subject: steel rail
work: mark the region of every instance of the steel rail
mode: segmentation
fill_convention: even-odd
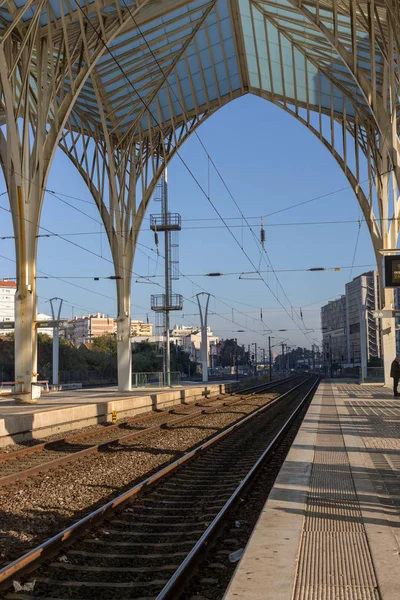
[[[0,590],[8,589],[16,577],[20,577],[34,570],[45,560],[55,555],[63,548],[70,545],[79,537],[95,526],[99,524],[114,513],[116,509],[120,509],[141,493],[152,487],[160,480],[182,465],[196,457],[205,450],[230,434],[237,429],[291,394],[314,377],[310,376],[276,398],[247,415],[221,432],[196,447],[125,492],[65,529],[0,570]]]
[[[319,384],[319,378],[318,378],[275,436],[233,493],[192,549],[161,591],[157,596],[155,600],[177,600],[182,592],[183,588],[196,566],[208,551],[212,542],[217,536],[225,524],[230,512],[238,502],[254,479],[260,468],[288,429],[299,412]]]
[[[32,467],[15,472],[8,475],[0,476],[0,488],[15,482],[24,480],[28,478],[80,459],[88,455],[104,451],[132,439],[138,439],[155,432],[184,422],[202,415],[218,411],[222,407],[227,405],[233,406],[243,401],[243,395],[238,400],[223,403],[211,408],[207,407],[192,411],[172,420],[167,419],[153,426],[131,432],[121,436],[98,444],[94,443],[86,448],[72,452],[61,457],[41,463]],[[103,435],[117,428],[123,429],[128,425],[138,424],[155,416],[152,414],[130,420],[120,425],[108,427],[95,433],[87,432],[41,444],[37,452],[52,449],[57,450],[57,446],[81,439]],[[245,390],[253,395],[271,389],[297,377],[293,377],[263,384]],[[31,450],[37,447],[33,447],[13,453],[0,456],[0,464],[32,454]],[[158,416],[175,414],[171,409],[156,414]],[[224,398],[217,397],[209,400],[211,402],[216,402]],[[203,405],[197,402],[193,406],[203,406],[209,402],[203,400]],[[233,398],[238,394],[234,393],[226,395]],[[241,389],[240,394],[246,393]],[[62,452],[62,446],[58,449]]]
[[[0,464],[19,457],[39,452],[46,449],[50,449],[59,444],[72,442],[94,436],[98,433],[104,433],[105,429],[97,431],[91,430],[59,438],[46,442],[41,443],[9,453],[4,454],[0,454]],[[224,394],[218,394],[201,401],[204,404],[228,397],[235,396],[239,394],[256,393],[262,389],[274,387],[278,384],[294,379],[294,376],[285,378],[253,386]],[[151,411],[143,415],[136,416],[122,423],[113,424],[106,427],[107,431],[122,429],[128,425],[137,423],[151,419],[155,414],[160,415],[171,413],[175,408],[171,408],[159,411]],[[192,406],[198,406],[200,401],[195,401]],[[171,406],[175,407],[182,406],[181,402]]]

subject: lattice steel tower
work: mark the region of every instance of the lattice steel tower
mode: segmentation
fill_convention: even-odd
[[[181,229],[181,216],[176,213],[170,213],[168,210],[168,193],[167,170],[166,168],[156,189],[155,200],[161,201],[161,214],[153,215],[150,216],[150,227],[154,232],[157,240],[158,236],[158,232],[164,232],[165,278],[165,294],[151,295],[151,308],[158,316],[156,322],[157,328],[163,332],[165,336],[164,341],[163,363],[164,379],[164,385],[171,385],[170,366],[170,320],[169,315],[170,311],[182,310],[183,306],[183,300],[181,294],[174,294],[172,290],[172,281],[179,279],[179,252],[178,233]]]

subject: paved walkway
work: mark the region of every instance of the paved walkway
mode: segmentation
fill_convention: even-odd
[[[400,401],[387,390],[379,387],[324,383],[320,385],[263,511],[225,598],[229,600],[400,600]]]

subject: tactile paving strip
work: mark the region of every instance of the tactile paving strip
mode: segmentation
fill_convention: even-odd
[[[380,596],[371,556],[341,431],[336,407],[332,403],[330,396],[322,399],[321,420],[317,437],[316,448],[299,552],[297,571],[292,600],[379,600]]]

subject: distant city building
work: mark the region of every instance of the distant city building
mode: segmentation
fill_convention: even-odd
[[[201,332],[199,327],[196,331],[189,334],[185,336],[184,341],[183,347],[185,351],[189,354],[191,360],[195,362],[200,362],[201,358],[200,354],[201,344]],[[210,327],[207,327],[207,349],[208,365],[211,366],[210,362],[210,353],[214,356],[215,350],[215,346],[219,339],[218,337],[213,335],[211,331]]]
[[[321,323],[323,342],[323,350],[326,359],[328,354],[331,361],[340,363],[348,366],[361,364],[362,346],[362,337],[364,336],[365,349],[367,361],[382,357],[381,338],[381,321],[373,317],[373,311],[379,307],[379,281],[377,271],[370,271],[355,278],[345,286],[345,294],[338,299],[321,307]]]
[[[15,281],[1,280],[0,283],[0,322],[15,322],[15,295],[17,287]],[[52,317],[43,313],[38,313],[37,317],[37,321],[42,321],[51,320]],[[53,328],[41,328],[38,332],[53,336]],[[0,335],[6,335],[14,332],[14,328],[0,331]]]
[[[144,337],[151,337],[153,333],[153,325],[150,323],[146,323],[142,321],[136,320],[132,320],[131,323],[131,335],[133,336]]]
[[[81,317],[76,317],[69,321],[65,329],[65,337],[77,345],[91,342],[95,338],[100,336],[113,334],[117,332],[117,321],[115,318],[106,316],[105,314],[98,313],[93,315],[85,315]],[[152,324],[137,320],[131,320],[131,335],[135,337],[144,338],[152,337]]]
[[[329,353],[332,361],[347,362],[347,346],[346,323],[346,298],[343,294],[339,299],[330,302],[321,308],[321,325],[323,340],[323,346],[325,354]]]
[[[200,327],[189,326],[179,325],[175,324],[173,329],[171,331],[171,336],[176,343],[181,346],[185,346],[185,338],[189,335],[196,334],[200,331]]]
[[[346,331],[347,337],[347,363],[360,363],[361,359],[361,336],[362,332],[361,319],[363,319],[365,327],[366,345],[367,360],[371,360],[371,358],[379,358],[382,356],[381,341],[381,320],[373,318],[373,311],[379,308],[379,283],[377,271],[371,271],[357,277],[350,282],[346,284],[346,315],[347,327]]]
[[[14,321],[15,314],[15,310],[14,306],[16,289],[16,283],[12,281],[4,280],[0,280],[0,321]]]
[[[85,315],[81,317],[76,317],[68,322],[65,331],[66,340],[71,340],[76,345],[84,344],[90,342],[95,338],[103,335],[112,334],[115,332],[115,319],[100,313],[93,315]]]
[[[189,354],[191,362],[200,362],[201,360],[200,352],[201,348],[201,332],[200,327],[179,325],[174,325],[174,328],[170,332],[170,342],[181,347],[183,351]],[[211,368],[215,363],[216,350],[219,339],[218,337],[214,336],[209,326],[207,329],[208,353],[208,363]],[[165,335],[155,335],[146,337],[146,340],[152,343],[164,343],[165,339]],[[136,336],[131,340],[135,343],[137,343],[144,340]]]

